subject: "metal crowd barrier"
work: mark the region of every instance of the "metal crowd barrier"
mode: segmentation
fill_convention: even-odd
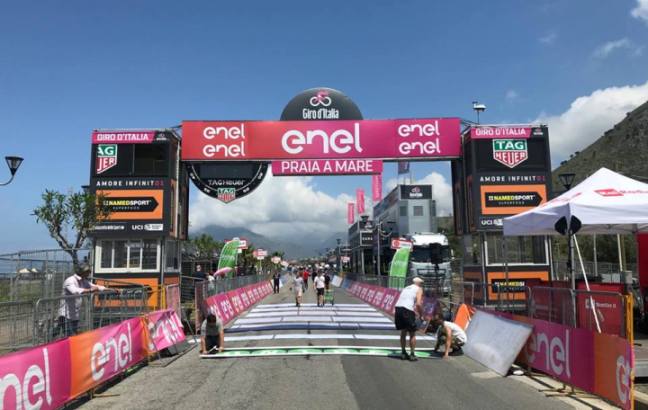
[[[34,307],[34,301],[16,301],[12,302],[4,302],[0,303],[0,354],[31,346],[33,337],[32,330],[32,326]]]
[[[46,343],[80,333],[123,321],[130,318],[137,317],[148,312],[148,293],[144,287],[122,289],[116,292],[112,290],[82,294],[39,299],[34,305],[32,325],[32,345]]]

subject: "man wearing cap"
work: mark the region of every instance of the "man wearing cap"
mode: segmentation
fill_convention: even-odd
[[[395,321],[396,329],[401,331],[400,341],[402,352],[401,359],[404,360],[416,361],[415,351],[416,343],[416,333],[417,327],[416,320],[416,316],[423,317],[423,307],[422,300],[423,298],[422,279],[415,276],[412,280],[413,284],[406,287],[402,290],[398,299],[395,305]],[[410,342],[410,355],[406,351],[406,336],[409,332]]]
[[[64,298],[61,301],[58,313],[58,327],[54,336],[61,334],[65,336],[70,336],[78,333],[78,328],[81,308],[83,301],[81,295],[97,291],[114,290],[103,286],[93,284],[88,280],[91,270],[90,265],[84,264],[78,269],[78,273],[70,276],[63,282],[63,294]]]

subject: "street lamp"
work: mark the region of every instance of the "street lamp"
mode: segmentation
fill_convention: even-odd
[[[23,161],[23,158],[15,156],[6,156],[5,159],[8,166],[11,174],[11,178],[5,183],[0,184],[0,186],[4,186],[7,185],[12,182],[13,179],[18,169]]]
[[[342,271],[341,256],[341,251],[340,247],[341,243],[341,239],[339,238],[336,239],[337,243],[337,259],[338,267],[340,275],[341,275]]]
[[[480,113],[484,112],[486,109],[486,105],[477,101],[473,101],[472,103],[473,105],[473,109],[477,114],[477,124],[481,123],[480,122]]]
[[[392,230],[383,234],[382,229],[382,224],[392,225],[396,224],[392,221],[388,221],[384,222],[380,221],[376,224],[377,230],[377,240],[378,244],[377,253],[377,275],[380,276],[381,274],[381,253],[382,237],[385,236],[385,237],[390,236]]]
[[[571,276],[572,284],[572,289],[575,289],[575,279],[573,266],[574,262],[573,241],[573,229],[571,225],[567,231],[568,237],[568,244],[567,267],[568,271]],[[575,173],[563,173],[559,175],[559,179],[564,188],[566,192],[570,190],[573,183],[575,177]]]

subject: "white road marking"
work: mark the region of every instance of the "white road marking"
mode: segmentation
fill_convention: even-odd
[[[378,323],[392,323],[392,321],[385,317],[375,318],[360,316],[354,316],[352,317],[332,317],[333,321],[338,322],[357,322]]]

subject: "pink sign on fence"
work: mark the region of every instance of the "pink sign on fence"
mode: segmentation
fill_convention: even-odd
[[[70,387],[70,368],[71,364],[69,343],[66,339],[60,341],[10,354],[0,357],[0,396],[0,408],[11,409],[21,408],[26,409],[36,408],[45,409],[58,409],[69,399]]]
[[[159,351],[175,345],[185,340],[185,336],[180,319],[173,308],[165,310],[152,312],[147,315],[148,334],[148,349],[151,353]]]

